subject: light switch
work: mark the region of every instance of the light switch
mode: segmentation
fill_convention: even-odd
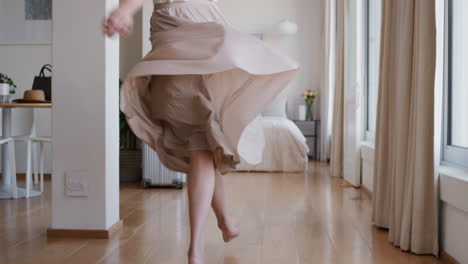
[[[68,196],[81,197],[87,197],[88,195],[88,181],[87,183],[88,176],[88,172],[85,170],[80,170],[76,169],[74,170],[70,170],[66,172],[65,188],[67,197]]]

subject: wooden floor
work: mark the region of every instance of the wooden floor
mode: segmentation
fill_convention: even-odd
[[[226,185],[230,211],[241,231],[241,237],[225,245],[215,223],[214,214],[210,215],[206,252],[206,264],[280,264],[313,263],[320,264],[333,263],[348,264],[385,263],[392,264],[405,263],[424,264],[441,263],[431,256],[417,256],[403,252],[387,243],[387,232],[373,227],[370,220],[372,203],[362,195],[358,189],[341,187],[341,179],[329,177],[328,166],[320,163],[311,163],[308,174],[300,173],[233,173],[226,176]],[[186,191],[153,189],[144,190],[135,185],[126,185],[121,187],[121,217],[124,221],[124,230],[114,240],[54,239],[47,239],[46,230],[50,224],[50,186],[48,183],[45,195],[27,200],[0,200],[0,263],[63,263],[67,264],[116,263],[138,263],[185,264],[188,236]]]

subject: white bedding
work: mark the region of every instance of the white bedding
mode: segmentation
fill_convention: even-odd
[[[291,120],[280,117],[260,117],[252,122],[257,122],[256,126],[260,127],[263,131],[265,140],[265,145],[262,156],[262,160],[259,164],[253,165],[248,163],[241,158],[241,162],[237,165],[236,170],[239,171],[270,171],[293,172],[304,171],[307,166],[308,157],[307,154],[309,151],[305,138],[297,126]]]

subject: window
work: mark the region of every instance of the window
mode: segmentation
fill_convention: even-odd
[[[447,14],[446,55],[446,60],[445,107],[444,151],[444,160],[458,165],[468,167],[468,48],[468,17],[466,13],[468,10],[468,1],[464,0],[451,0],[447,2]]]
[[[366,103],[366,140],[373,140],[375,134],[376,128],[377,102],[378,98],[379,67],[380,53],[380,40],[382,0],[367,0],[366,25]]]

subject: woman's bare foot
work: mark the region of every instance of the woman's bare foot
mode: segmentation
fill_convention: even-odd
[[[223,223],[219,223],[218,225],[219,229],[222,231],[223,241],[227,243],[234,239],[240,235],[240,231],[236,228],[231,225],[232,224],[228,224],[225,222]]]
[[[196,256],[198,255],[196,254],[194,249],[193,251],[190,247],[188,254],[188,264],[203,264],[203,262],[202,258]]]
[[[203,262],[197,258],[195,257],[191,257],[189,256],[188,260],[188,264],[203,264]]]
[[[223,233],[223,241],[227,243],[236,238],[240,235],[240,232],[236,229],[228,231],[222,231]]]

